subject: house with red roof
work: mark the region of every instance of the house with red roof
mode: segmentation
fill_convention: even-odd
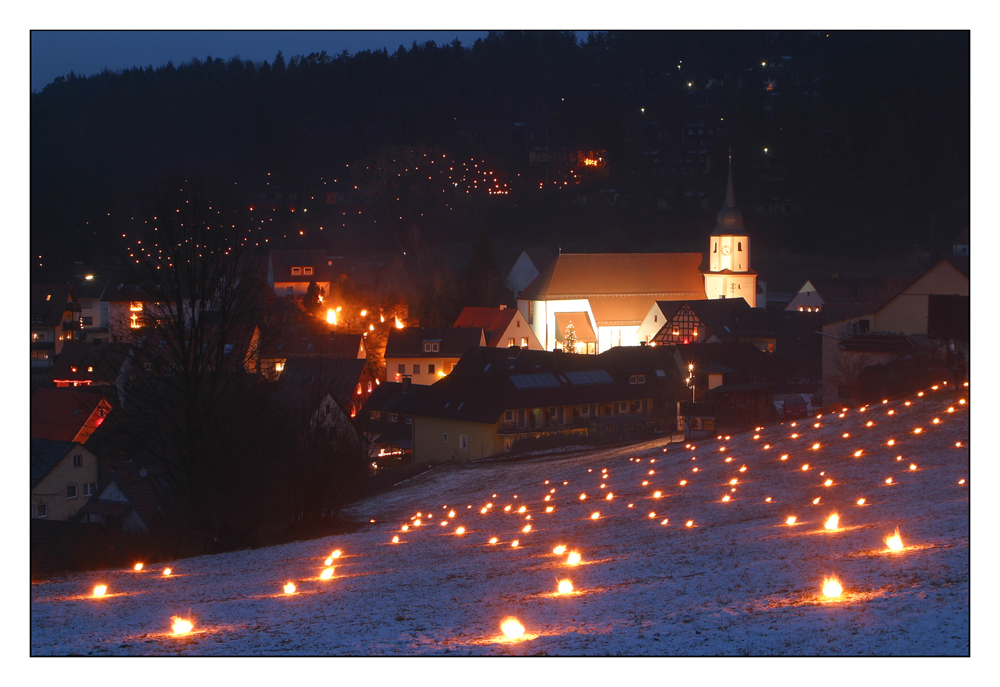
[[[68,285],[31,285],[30,290],[30,302],[31,367],[50,367],[62,350],[65,341],[77,340],[81,333],[80,306],[72,286]]]
[[[47,439],[57,441],[85,443],[87,439],[107,418],[112,408],[111,404],[103,395],[67,389],[38,388],[32,395],[30,413],[30,438]]]
[[[517,308],[508,308],[504,304],[497,308],[466,306],[452,326],[478,328],[483,330],[487,347],[508,347],[517,346],[523,349],[536,350],[544,350],[534,333],[528,325],[522,313]]]

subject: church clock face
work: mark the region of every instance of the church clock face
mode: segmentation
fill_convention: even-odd
[[[731,247],[728,245],[724,245],[721,250],[723,256],[728,256],[731,254]]]

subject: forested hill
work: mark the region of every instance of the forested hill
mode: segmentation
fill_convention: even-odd
[[[68,74],[31,96],[31,253],[44,255],[47,268],[68,258],[98,260],[117,249],[109,241],[134,209],[142,190],[171,171],[203,171],[245,187],[249,202],[276,187],[312,199],[374,186],[371,168],[391,150],[435,150],[448,159],[480,162],[505,183],[503,196],[462,208],[453,203],[424,204],[411,218],[396,210],[392,186],[381,189],[384,220],[434,225],[437,241],[469,240],[457,216],[474,216],[481,229],[516,225],[539,243],[580,239],[582,229],[551,225],[552,234],[540,237],[531,217],[562,215],[555,209],[615,199],[603,219],[624,244],[659,248],[665,226],[677,242],[693,241],[707,232],[724,194],[727,155],[732,151],[738,203],[761,243],[804,251],[846,250],[863,240],[876,251],[920,243],[929,248],[947,242],[965,220],[969,189],[969,37],[967,33],[677,32],[608,32],[579,41],[572,32],[495,32],[469,46],[428,44],[331,56],[323,52],[259,62],[213,57],[86,76]],[[407,188],[407,193],[453,195],[458,179],[448,189]],[[590,153],[601,159],[598,170],[577,168]],[[503,221],[490,219],[491,208],[507,213]]]

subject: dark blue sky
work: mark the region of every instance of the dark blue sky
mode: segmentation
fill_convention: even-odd
[[[31,90],[39,91],[56,78],[72,71],[82,75],[96,74],[106,68],[112,71],[135,66],[161,66],[171,60],[177,65],[194,57],[204,60],[208,56],[227,60],[235,55],[254,61],[272,60],[280,49],[286,58],[325,50],[333,57],[345,50],[352,54],[360,50],[385,48],[393,53],[401,44],[408,49],[415,40],[420,44],[432,39],[439,44],[449,43],[457,36],[465,47],[489,33],[485,31],[407,30],[387,31],[32,31],[31,36]]]

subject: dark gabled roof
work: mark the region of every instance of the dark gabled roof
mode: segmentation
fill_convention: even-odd
[[[542,247],[530,247],[524,249],[523,252],[529,259],[539,272],[543,271],[552,261],[554,257],[552,253],[548,248]]]
[[[129,350],[127,345],[115,343],[70,340],[65,342],[62,351],[57,358],[52,369],[52,379],[63,381],[89,381],[93,384],[114,383],[128,356]]]
[[[429,328],[407,327],[402,329],[390,328],[384,358],[441,357],[450,357],[459,358],[471,348],[480,346],[484,338],[483,329],[476,327]],[[425,353],[423,347],[425,341],[439,342],[439,351],[434,353]]]
[[[504,332],[519,312],[516,308],[496,308],[465,306],[453,326],[465,328],[479,328],[483,330],[487,346],[497,347]]]
[[[869,352],[893,352],[910,350],[916,347],[905,334],[878,332],[866,334],[857,334],[841,340],[838,346],[842,351]]]
[[[74,442],[32,438],[30,442],[30,476],[31,488],[35,487],[64,458],[76,447],[81,445]]]
[[[270,262],[273,272],[273,278],[275,282],[333,282],[333,270],[329,264],[330,260],[323,249],[273,249],[270,253]],[[315,273],[311,275],[292,275],[291,270],[292,266],[299,267],[313,267]]]
[[[705,396],[719,395],[729,393],[736,393],[750,391],[759,391],[773,388],[773,384],[766,382],[750,382],[752,383],[732,384],[724,384],[707,391]]]
[[[962,273],[965,277],[970,278],[970,266],[971,262],[969,256],[954,256],[946,258],[946,260]]]
[[[395,412],[407,414],[489,423],[496,422],[505,410],[525,408],[612,402],[657,397],[669,393],[677,374],[669,348],[632,347],[630,351],[619,347],[599,356],[570,354],[557,352],[510,349],[480,348],[467,353],[448,376],[430,386],[414,386]],[[630,376],[646,374],[643,384],[630,384]]]
[[[273,358],[282,358],[298,356],[318,356],[326,358],[340,358],[357,359],[363,343],[363,335],[331,331],[330,325],[318,320],[307,320],[292,324],[276,335],[270,336],[262,352],[262,357]]]
[[[700,268],[703,257],[701,253],[608,253],[604,254],[559,254],[519,295],[519,299],[555,299],[588,298],[595,296],[647,296],[678,299],[704,297],[704,278]],[[605,318],[595,312],[596,319],[601,323]]]
[[[329,393],[342,406],[346,406],[355,394],[357,385],[368,362],[363,358],[310,358],[294,357],[286,360],[285,366],[280,378],[281,384],[290,390],[299,389],[314,385],[322,393]]]
[[[712,365],[721,365],[737,370],[736,376],[740,383],[775,380],[780,377],[781,371],[775,361],[751,343],[734,342],[704,343],[676,346],[683,365],[694,364],[695,376],[699,375]]]
[[[99,487],[96,493],[101,494],[111,482],[115,483],[127,501],[127,505],[134,509],[148,529],[152,530],[165,519],[171,502],[170,489],[166,473],[153,467],[139,467],[112,471]],[[99,514],[122,515],[128,511],[121,507],[122,502],[92,498],[78,511],[82,515],[90,513]]]
[[[72,287],[68,285],[31,285],[30,290],[30,300],[29,305],[31,324],[50,326],[59,326],[62,322],[63,315],[67,308],[67,304],[71,299],[75,300]]]
[[[99,299],[106,302],[114,302],[149,301],[154,300],[147,290],[140,284],[133,283],[129,275],[121,274],[115,274],[107,283]]]
[[[85,429],[88,435],[102,423],[104,419],[94,412],[103,404],[110,411],[110,403],[100,394],[64,389],[39,388],[31,395],[30,424],[30,433],[32,438],[48,439],[60,441],[72,441]]]

